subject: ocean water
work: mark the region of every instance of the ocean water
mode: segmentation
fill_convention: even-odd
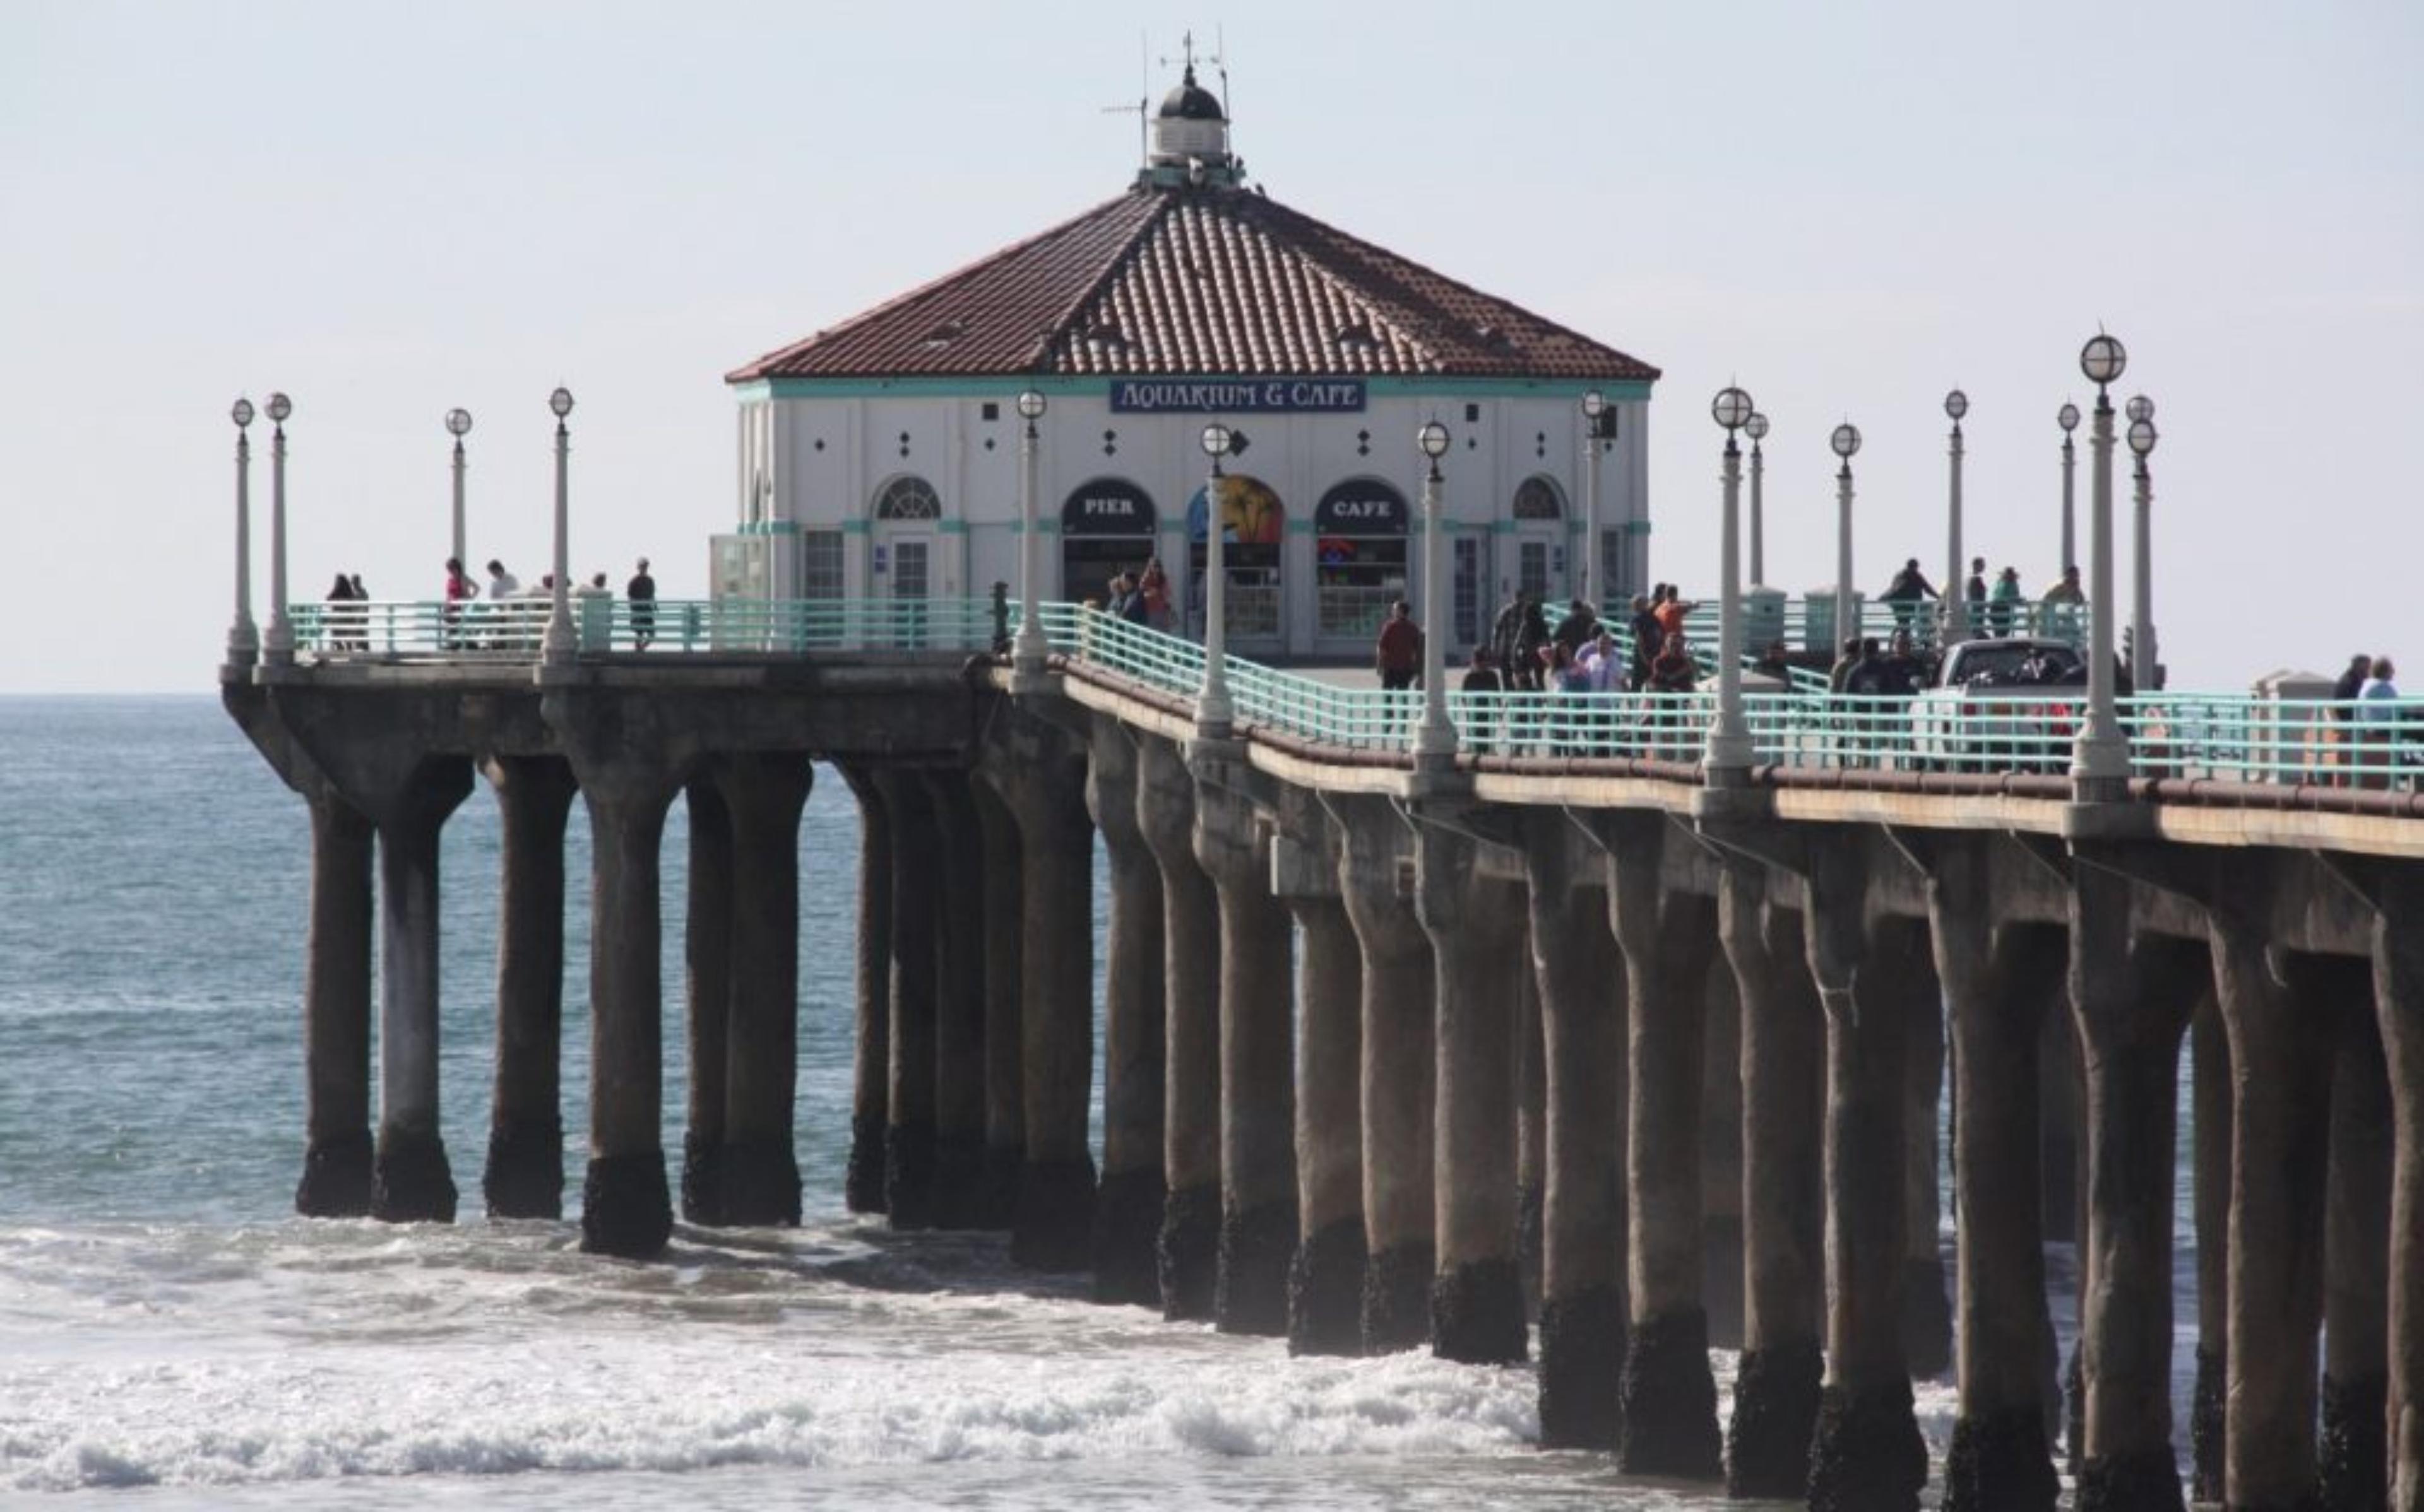
[[[642,1265],[581,1255],[573,1223],[488,1223],[477,1210],[492,1023],[497,826],[491,799],[476,790],[444,832],[443,1127],[465,1202],[459,1225],[397,1227],[292,1218],[303,1125],[299,1024],[309,820],[209,697],[0,700],[0,1502],[107,1500],[143,1507],[456,1506],[604,1509],[799,1504],[837,1507],[1700,1508],[1729,1504],[1707,1490],[1622,1479],[1603,1456],[1539,1453],[1532,1373],[1443,1364],[1419,1352],[1366,1361],[1290,1361],[1283,1346],[1082,1301],[1079,1285],[1016,1271],[993,1237],[894,1234],[839,1209],[849,1118],[856,812],[838,778],[821,771],[803,824],[799,1153],[808,1213],[797,1231],[678,1231],[667,1260]],[[665,836],[667,1149],[681,1144],[680,942],[686,835],[678,804]],[[583,1014],[568,1000],[565,1057],[569,1202],[578,1200],[587,1064]],[[1922,1423],[1940,1456],[1954,1400],[1944,1381],[1919,1386]],[[2183,1248],[2177,1396],[2185,1424],[2193,1257]],[[567,931],[569,999],[586,979],[586,923],[579,885]],[[2068,1251],[2055,1248],[2056,1311],[2068,1337]],[[576,804],[568,867],[586,872],[586,832]]]

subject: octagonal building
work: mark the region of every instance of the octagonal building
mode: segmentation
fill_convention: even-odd
[[[1271,199],[1246,180],[1221,104],[1189,69],[1158,108],[1148,162],[1121,195],[954,272],[743,365],[726,376],[740,401],[738,532],[716,539],[715,589],[719,598],[982,598],[997,581],[1017,587],[1021,531],[1019,394],[1041,393],[1037,500],[1045,597],[1103,598],[1109,578],[1160,557],[1188,630],[1200,634],[1205,532],[1204,424],[1217,417],[1247,444],[1225,463],[1231,648],[1247,657],[1361,657],[1389,602],[1419,591],[1423,467],[1414,433],[1433,418],[1452,433],[1443,468],[1451,641],[1462,650],[1486,634],[1496,605],[1516,590],[1606,598],[1642,590],[1648,570],[1647,413],[1656,368]],[[1592,444],[1601,530],[1597,575],[1583,571]],[[1590,392],[1605,400],[1596,426],[1582,410]]]

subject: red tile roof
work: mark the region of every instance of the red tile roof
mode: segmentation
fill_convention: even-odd
[[[1342,374],[1656,380],[1657,368],[1352,236],[1250,190],[1218,186],[1173,189],[1140,187],[807,339],[773,352],[727,374],[732,383],[784,377],[1205,374],[1263,376]]]

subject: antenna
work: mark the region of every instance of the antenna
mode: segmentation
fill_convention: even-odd
[[[1140,96],[1135,104],[1102,107],[1103,114],[1134,114],[1139,121],[1140,167],[1148,166],[1150,162],[1149,127],[1150,81],[1148,56],[1149,50],[1146,34],[1140,30]]]
[[[1242,164],[1242,159],[1237,151],[1235,132],[1236,111],[1233,89],[1228,72],[1224,24],[1216,23],[1214,51],[1209,59],[1219,72],[1221,83],[1221,104],[1228,120],[1226,135],[1230,160],[1233,165]]]

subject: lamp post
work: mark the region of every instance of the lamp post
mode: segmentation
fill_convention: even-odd
[[[2117,714],[2113,652],[2113,412],[2108,388],[2126,369],[2127,354],[2120,341],[2101,332],[2083,345],[2081,357],[2081,373],[2098,387],[2091,433],[2091,554],[2089,714],[2075,741],[2071,773],[2080,801],[2119,798],[2129,774],[2128,750]]]
[[[1826,649],[1833,653],[1846,638],[1859,633],[1853,587],[1853,476],[1850,460],[1860,450],[1861,438],[1858,429],[1846,420],[1831,432],[1830,448],[1841,460],[1838,476],[1838,565],[1836,590],[1834,637],[1836,645]]]
[[[1763,568],[1763,456],[1761,444],[1769,432],[1770,424],[1764,413],[1754,410],[1744,425],[1744,433],[1750,438],[1749,480],[1748,582],[1762,587],[1766,581]]]
[[[1443,512],[1441,458],[1451,446],[1447,428],[1434,418],[1417,429],[1417,447],[1427,461],[1424,485],[1423,659],[1424,710],[1412,748],[1419,766],[1452,765],[1457,747],[1457,737],[1447,711],[1444,619],[1445,576],[1443,556]]]
[[[270,617],[262,637],[263,661],[275,665],[291,665],[295,659],[295,630],[288,606],[287,543],[285,496],[285,442],[282,422],[292,414],[292,401],[282,392],[272,392],[263,408],[273,422],[272,460],[271,583]]]
[[[1721,583],[1717,708],[1707,737],[1703,766],[1704,780],[1713,786],[1739,786],[1746,782],[1754,748],[1743,707],[1741,659],[1743,637],[1740,566],[1740,509],[1741,454],[1735,435],[1755,414],[1750,395],[1731,385],[1716,393],[1712,405],[1712,416],[1726,433],[1722,477]]]
[[[2061,554],[2056,565],[2058,576],[2078,565],[2075,527],[2075,448],[2072,436],[2081,418],[2077,406],[2065,400],[2057,414],[2057,422],[2064,434],[2062,445],[2062,485]]]
[[[1600,514],[1600,473],[1603,416],[1606,413],[1604,395],[1594,389],[1584,394],[1579,405],[1584,417],[1585,475],[1585,521],[1586,546],[1581,572],[1576,576],[1580,584],[1579,597],[1596,605],[1604,590],[1598,581],[1603,554]],[[1428,602],[1424,609],[1427,617],[1434,613]],[[1430,427],[1427,425],[1421,433],[1427,438]],[[1438,471],[1435,461],[1430,471]]]
[[[249,516],[248,494],[249,454],[248,429],[256,411],[247,398],[239,398],[231,408],[231,417],[239,431],[236,457],[235,603],[227,645],[227,663],[231,667],[249,667],[259,660],[260,637],[249,607]]]
[[[1037,512],[1039,433],[1037,422],[1048,406],[1045,394],[1029,389],[1020,393],[1014,404],[1023,422],[1020,444],[1021,580],[1021,622],[1013,643],[1013,683],[1031,687],[1043,675],[1049,646],[1041,623],[1037,554],[1040,525]]]
[[[2151,511],[2151,483],[2148,459],[2158,441],[2153,402],[2142,394],[2129,399],[2126,410],[2130,422],[2125,437],[2134,457],[2134,521],[2133,564],[2134,572],[2131,643],[2131,676],[2133,691],[2143,695],[2156,686],[2159,661],[2152,615]]]
[[[466,521],[465,490],[467,459],[463,438],[472,428],[472,417],[467,409],[456,407],[448,412],[444,420],[445,428],[454,438],[453,458],[452,524],[450,558],[460,563],[466,555]]]
[[[1205,490],[1206,517],[1205,669],[1195,708],[1199,739],[1227,740],[1234,716],[1225,673],[1226,572],[1223,535],[1221,459],[1233,449],[1234,432],[1217,420],[1202,428],[1201,447],[1211,461]]]
[[[1944,626],[1941,644],[1949,648],[1967,637],[1970,623],[1962,534],[1962,483],[1964,442],[1961,422],[1969,407],[1965,391],[1955,389],[1948,392],[1942,406],[1952,423],[1949,445],[1948,579],[1940,601]]]
[[[550,616],[542,640],[542,661],[550,666],[564,666],[573,661],[577,642],[568,605],[568,432],[566,422],[574,406],[573,397],[566,388],[557,387],[550,397],[550,408],[556,417],[552,597]]]

